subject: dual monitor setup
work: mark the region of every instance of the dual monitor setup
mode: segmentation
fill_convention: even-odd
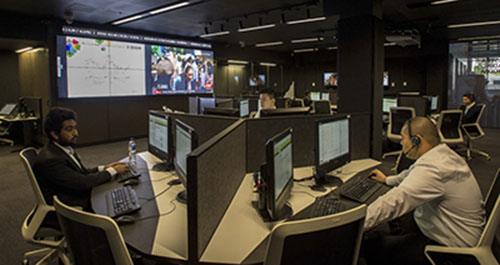
[[[154,111],[149,111],[149,118],[148,145],[148,151],[163,161],[153,166],[153,170],[166,171],[175,170],[185,189],[177,195],[177,200],[183,203],[187,203],[187,155],[198,146],[198,136],[195,130],[188,125],[177,119],[173,120],[166,113]],[[175,123],[175,132],[173,128]]]
[[[438,102],[439,96],[401,96],[397,97],[383,97],[383,113],[389,113],[391,108],[400,106],[404,106],[413,107],[419,116],[425,116],[431,113],[438,112],[439,110],[438,106]]]
[[[312,101],[326,100],[329,101],[330,99],[330,93],[328,92],[311,92],[310,95]]]
[[[293,130],[289,128],[267,140],[265,148],[265,164],[262,165],[260,173],[262,177],[264,185],[259,187],[259,193],[260,197],[257,205],[263,218],[269,220],[278,220],[286,218],[291,215],[291,208],[286,204],[290,196],[294,181],[293,172]],[[316,184],[312,189],[325,186],[337,186],[343,183],[338,177],[330,175],[328,173],[350,162],[350,115],[339,115],[333,117],[322,119],[316,121],[315,146],[315,172],[314,177]]]

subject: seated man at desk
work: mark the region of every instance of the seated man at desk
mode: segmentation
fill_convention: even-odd
[[[364,243],[364,257],[369,264],[427,264],[423,249],[428,244],[437,244],[458,247],[470,247],[476,245],[483,229],[485,212],[482,205],[482,195],[475,177],[468,166],[464,159],[457,154],[445,144],[441,143],[436,128],[430,120],[424,117],[415,117],[405,123],[401,131],[402,138],[401,143],[403,150],[407,157],[416,161],[408,170],[404,170],[398,175],[386,177],[382,172],[376,169],[371,174],[373,179],[391,186],[395,186],[391,191],[380,197],[368,207],[365,224],[365,230],[369,230],[382,223],[402,216],[414,210],[412,222],[413,231],[403,231],[396,235],[377,234],[372,231],[367,231]]]
[[[468,93],[463,95],[463,101],[464,105],[461,105],[459,109],[463,111],[462,120],[462,124],[472,123],[476,122],[476,121],[481,109],[482,108],[475,104],[475,97],[473,93]]]
[[[77,144],[78,132],[76,128],[77,120],[75,112],[69,109],[59,107],[55,107],[50,110],[45,119],[44,129],[49,139],[49,141],[41,150],[34,164],[34,172],[41,190],[48,204],[52,204],[52,196],[57,195],[62,202],[72,206],[80,206],[87,211],[92,211],[90,200],[91,189],[96,186],[111,180],[113,176],[130,168],[123,162],[115,162],[108,165],[90,169],[85,168],[78,155],[74,152],[73,145]]]
[[[276,109],[276,108],[275,101],[276,103],[275,95],[274,91],[273,91],[269,89],[263,89],[263,90],[259,92],[260,105],[261,109]],[[255,118],[260,118],[260,110],[259,110],[254,117]]]

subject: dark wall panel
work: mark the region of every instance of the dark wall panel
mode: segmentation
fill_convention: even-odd
[[[18,62],[18,55],[11,51],[0,50],[0,109],[4,104],[9,103],[17,102],[19,96],[19,92],[20,88],[19,85]]]
[[[110,138],[116,139],[125,138],[133,136],[147,135],[147,130],[148,126],[147,122],[148,102],[140,98],[123,98],[121,99],[110,99],[108,107],[109,109],[109,128]]]

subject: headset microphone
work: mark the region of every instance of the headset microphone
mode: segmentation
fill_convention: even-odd
[[[413,149],[417,146],[415,145],[414,145],[407,151],[402,153],[406,156],[412,149]]]

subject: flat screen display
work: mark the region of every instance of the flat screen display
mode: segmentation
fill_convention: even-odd
[[[320,166],[328,162],[336,159],[349,153],[349,123],[348,119],[340,119],[342,120],[337,120],[320,124],[318,134],[319,140],[318,144],[319,152],[319,164]]]
[[[312,92],[310,93],[311,97],[312,102],[313,101],[317,101],[321,100],[321,96],[320,92]]]
[[[337,86],[338,84],[338,74],[335,72],[325,72],[324,75],[324,79],[323,77],[324,82],[324,86],[328,87]]]
[[[59,98],[109,97],[122,96],[135,96],[169,94],[185,94],[208,93],[213,92],[214,76],[214,57],[212,51],[168,46],[155,45],[144,43],[126,41],[75,36],[57,35],[56,40],[56,46],[57,82]]]
[[[168,139],[169,131],[168,133],[169,124],[169,120],[165,118],[155,115],[149,114],[149,135],[148,133],[149,145],[150,145],[158,149],[166,154],[169,152],[168,147]]]
[[[240,113],[240,117],[245,117],[249,115],[249,100],[247,99],[245,100],[241,100],[240,103],[240,110],[239,108]]]
[[[330,94],[331,93],[326,92],[322,92],[321,95],[321,100],[327,100],[328,102]]]
[[[292,134],[290,133],[282,139],[274,144],[274,161],[275,193],[274,191],[275,200],[280,196],[284,189],[287,184],[293,176],[292,155]]]
[[[383,77],[383,85],[384,87],[388,87],[389,85],[389,73],[387,72],[382,73],[384,74]]]
[[[176,151],[175,157],[176,159],[176,164],[181,171],[184,175],[185,176],[187,172],[187,156],[192,150],[192,136],[189,131],[187,131],[181,126],[176,126],[176,147],[175,145]]]
[[[266,81],[265,80],[265,75],[263,74],[259,74],[259,75],[252,77],[249,80],[250,86],[260,86],[265,85]]]
[[[383,98],[383,112],[385,113],[389,113],[390,109],[390,108],[399,106],[397,104],[397,98]]]

